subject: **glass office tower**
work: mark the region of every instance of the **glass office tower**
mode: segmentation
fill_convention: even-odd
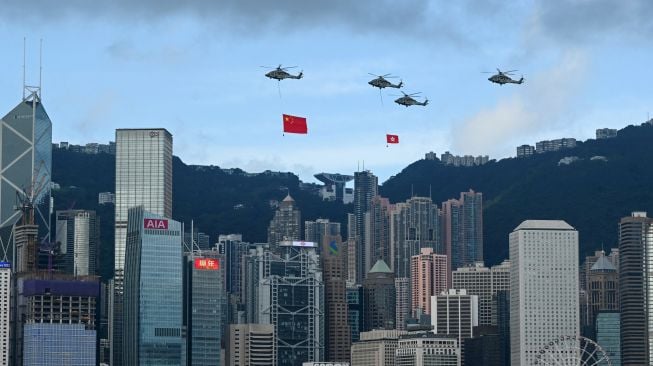
[[[128,219],[124,289],[124,334],[123,365],[182,365],[182,309],[183,305],[182,244],[181,223],[148,212],[141,206],[129,209]]]

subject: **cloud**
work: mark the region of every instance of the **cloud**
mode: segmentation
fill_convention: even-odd
[[[314,1],[288,0],[267,1],[247,0],[196,0],[190,1],[168,0],[120,0],[106,1],[66,0],[54,2],[50,0],[35,0],[30,4],[20,1],[10,1],[3,5],[2,17],[8,20],[36,18],[41,21],[57,21],[68,17],[83,18],[107,18],[112,20],[136,22],[141,24],[182,15],[189,15],[228,30],[233,30],[239,33],[258,33],[271,28],[290,30],[321,27],[327,29],[337,26],[342,26],[359,31],[373,31],[396,30],[400,32],[423,30],[451,33],[447,28],[442,26],[448,18],[444,17],[438,22],[432,22],[429,0],[404,0],[400,2],[389,0],[352,1],[348,0]]]
[[[589,58],[584,51],[572,50],[563,54],[557,65],[536,75],[522,85],[514,85],[508,84],[498,88],[515,88],[514,92],[509,96],[500,100],[493,107],[482,110],[464,120],[461,125],[454,127],[452,147],[455,151],[466,154],[488,154],[496,156],[514,155],[514,146],[507,150],[508,143],[521,141],[519,144],[529,142],[538,133],[561,127],[572,119],[570,115],[576,93],[583,84]]]
[[[539,0],[535,5],[530,31],[566,44],[613,37],[620,40],[624,37],[650,42],[653,38],[653,0],[625,0],[621,1],[607,0]]]

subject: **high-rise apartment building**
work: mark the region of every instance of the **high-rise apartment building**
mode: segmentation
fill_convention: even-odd
[[[473,328],[478,326],[478,296],[467,294],[465,290],[460,290],[450,289],[431,298],[431,323],[433,327],[433,331],[438,335],[447,335],[454,336],[458,341],[458,345],[463,346],[464,340],[473,337]]]
[[[350,358],[351,335],[348,323],[348,309],[346,284],[345,259],[342,242],[340,235],[323,237],[321,256],[324,287],[325,311],[324,317],[325,321],[325,360],[333,362],[348,362]]]
[[[17,223],[21,215],[21,211],[15,209],[17,194],[24,198],[28,197],[30,201],[34,203],[35,215],[35,223],[39,228],[40,232],[39,237],[50,242],[50,191],[52,156],[52,123],[42,104],[39,88],[34,88],[21,102],[0,120],[0,135],[2,139],[0,146],[0,209],[0,261],[7,262],[13,260],[12,226]],[[17,263],[12,263],[15,268]]]
[[[172,136],[166,129],[116,129],[116,138],[115,237],[115,267],[112,296],[110,305],[109,334],[111,342],[111,366],[122,366],[123,332],[123,298],[125,255],[128,219],[128,209],[137,206],[143,206],[146,211],[168,218],[172,217]]]
[[[123,365],[159,365],[164,364],[177,365],[182,363],[182,327],[183,309],[182,234],[181,223],[147,211],[141,206],[129,208],[126,244],[126,259],[124,277],[124,323],[123,336],[124,340]]]
[[[395,292],[396,296],[395,307],[395,324],[397,330],[406,330],[408,321],[411,317],[412,302],[411,293],[411,279],[404,277],[402,278],[395,278]]]
[[[11,264],[8,262],[0,262],[0,366],[9,366],[10,340],[10,330],[11,326],[10,321],[11,298],[12,290],[12,279]]]
[[[433,365],[444,366],[461,366],[461,349],[456,338],[447,336],[437,335],[431,332],[419,332],[421,333],[409,334],[400,336],[396,351],[395,366]]]
[[[396,351],[398,346],[400,336],[407,334],[407,331],[393,330],[374,330],[361,333],[361,338],[359,342],[352,344],[351,351],[351,365],[358,366],[395,366]]]
[[[412,308],[413,316],[417,316],[417,313],[429,315],[431,312],[431,297],[439,294],[447,289],[448,277],[447,268],[448,268],[446,255],[438,254],[434,253],[433,248],[422,248],[420,254],[411,257],[411,282]]]
[[[56,242],[60,243],[60,250],[64,257],[63,271],[68,274],[85,276],[90,275],[97,275],[100,238],[100,223],[95,211],[85,210],[67,210],[56,212]]]
[[[277,364],[277,358],[275,332],[274,325],[270,324],[231,324],[229,327],[229,336],[226,348],[225,364],[228,366],[268,366]]]
[[[442,203],[443,239],[444,254],[449,256],[451,263],[451,268],[454,270],[460,267],[483,261],[483,202],[482,193],[471,190],[467,192],[462,192],[458,200],[452,199]]]
[[[410,277],[411,269],[411,257],[419,254],[422,248],[432,248],[435,253],[444,254],[440,238],[440,232],[439,211],[436,204],[433,204],[431,199],[427,197],[414,197],[409,199],[404,203],[395,204],[395,209],[392,215],[392,246],[395,250],[394,259],[394,270],[397,278]]]
[[[364,330],[369,331],[377,329],[395,329],[395,300],[396,294],[393,271],[382,260],[378,260],[366,276],[363,286],[365,310],[364,319]]]
[[[509,236],[511,270],[510,311],[511,365],[528,365],[533,364],[539,351],[561,335],[574,336],[580,335],[579,320],[578,241],[578,232],[566,222],[558,220],[525,220]]]
[[[510,262],[506,260],[500,264],[490,267],[492,268],[485,267],[482,262],[477,262],[472,266],[468,266],[460,267],[452,273],[453,283],[452,287],[455,289],[465,289],[469,295],[477,295],[479,300],[479,325],[497,325],[497,304],[495,297],[498,291],[508,291],[510,288]]]
[[[358,248],[357,247],[356,219],[355,214],[347,213],[347,248],[346,255],[347,277],[348,286],[352,286],[356,284],[360,285],[361,283],[356,281],[357,275],[357,262],[356,257]]]
[[[221,347],[224,315],[226,311],[226,294],[224,288],[224,279],[223,256],[214,250],[185,253],[184,278],[184,314],[183,325],[186,329],[185,340],[185,359],[182,364],[197,366],[214,366],[221,357]]]
[[[277,251],[279,248],[279,243],[283,241],[293,241],[300,240],[301,232],[301,214],[298,208],[296,207],[294,199],[288,194],[279,205],[278,209],[268,227],[268,242],[272,251]]]
[[[390,214],[393,208],[388,199],[377,195],[373,197],[370,203],[369,209],[365,214],[365,228],[364,239],[365,245],[364,252],[366,253],[365,258],[364,269],[366,273],[370,270],[373,264],[380,259],[392,266],[393,264],[392,258],[394,254],[390,239]]]
[[[320,257],[314,247],[280,247],[284,252],[280,254],[259,245],[246,257],[245,268],[246,274],[242,277],[248,281],[242,290],[248,300],[246,305],[248,322],[253,323],[274,325],[278,366],[293,366],[306,361],[322,361],[324,357],[324,306],[323,275],[320,263]]]
[[[650,335],[653,330],[653,291],[648,284],[653,280],[653,263],[650,259],[653,255],[653,219],[649,218],[645,212],[633,212],[631,216],[622,218],[619,225],[619,299],[621,318],[621,352],[623,365],[649,365],[653,360],[653,339]]]
[[[370,170],[367,170],[354,173],[354,206],[355,228],[354,232],[356,244],[355,247],[356,267],[356,283],[362,284],[367,272],[365,269],[365,265],[368,261],[367,257],[372,254],[366,252],[365,233],[365,215],[370,209],[372,198],[378,195],[378,179]]]
[[[341,236],[341,226],[339,222],[332,222],[328,219],[318,219],[314,221],[305,221],[304,224],[305,233],[304,238],[305,241],[314,242],[321,246],[325,236]]]

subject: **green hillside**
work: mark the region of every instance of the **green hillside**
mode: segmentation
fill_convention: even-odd
[[[439,203],[451,197],[458,197],[460,191],[470,189],[484,193],[484,220],[485,260],[490,263],[497,263],[508,256],[508,234],[524,219],[563,219],[580,231],[581,256],[603,246],[607,248],[617,245],[617,225],[620,218],[638,210],[653,212],[653,126],[647,125],[621,129],[617,138],[605,140],[589,140],[572,149],[538,155],[528,158],[510,158],[477,167],[459,167],[445,166],[435,161],[420,160],[410,165],[400,173],[383,184],[381,193],[394,202],[404,200],[410,196],[411,184],[416,195],[428,195],[430,185],[434,201]],[[576,155],[580,160],[568,165],[557,165],[561,158]],[[595,156],[604,156],[608,161],[589,160]]]
[[[510,158],[477,167],[460,167],[446,166],[436,161],[421,160],[413,163],[382,185],[381,194],[396,203],[411,197],[411,189],[415,195],[430,195],[437,204],[447,199],[459,197],[461,191],[472,189],[484,193],[485,258],[488,263],[497,263],[508,256],[508,234],[524,219],[563,219],[580,231],[581,256],[603,246],[607,248],[616,245],[618,219],[638,209],[653,212],[653,125],[623,128],[617,138],[606,140],[589,140],[570,150],[543,154],[524,159]],[[353,207],[333,202],[323,202],[317,195],[299,188],[300,180],[294,174],[269,172],[253,175],[237,170],[226,171],[214,166],[188,166],[175,156],[173,163],[173,217],[188,224],[192,218],[197,227],[215,240],[218,234],[242,233],[246,241],[266,241],[267,226],[274,212],[270,200],[282,200],[288,189],[302,211],[302,221],[323,217],[341,222],[345,235],[346,212],[353,212]],[[113,208],[97,206],[97,193],[105,191],[114,191],[115,157],[107,154],[90,155],[55,149],[53,153],[53,180],[63,187],[54,193],[55,209],[80,208],[97,210],[101,217],[103,276],[110,276],[113,258],[113,237]],[[568,165],[558,165],[561,158],[576,155],[580,160]],[[608,161],[589,160],[595,156],[604,156]]]

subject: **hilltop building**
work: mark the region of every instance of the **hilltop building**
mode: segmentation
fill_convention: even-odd
[[[596,139],[605,139],[617,137],[618,129],[602,128],[596,130]]]
[[[315,178],[324,183],[324,187],[320,188],[319,193],[323,200],[342,202],[342,203],[347,204],[354,201],[354,191],[350,188],[346,188],[346,183],[354,179],[354,176],[334,173],[319,173],[314,175]]]

